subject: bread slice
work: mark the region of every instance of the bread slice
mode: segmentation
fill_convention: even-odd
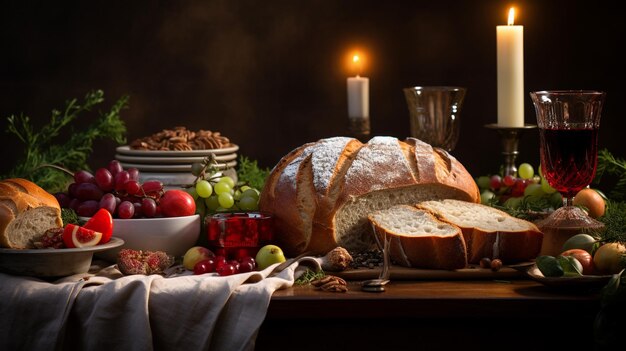
[[[398,205],[389,208],[371,213],[368,218],[380,242],[383,243],[385,235],[390,239],[390,257],[396,263],[407,267],[450,270],[464,268],[467,264],[466,248],[461,230],[457,227],[441,221],[430,213],[408,205]]]
[[[0,247],[19,249],[34,248],[32,240],[40,236],[48,229],[61,227],[60,207],[55,197],[30,181],[23,179],[7,179],[0,182]]]
[[[483,257],[498,258],[507,264],[534,259],[540,252],[543,238],[543,234],[533,223],[513,217],[506,213],[489,206],[450,199],[444,200],[419,202],[416,207],[430,212],[441,220],[455,225],[461,228],[467,248],[468,263],[478,263]]]

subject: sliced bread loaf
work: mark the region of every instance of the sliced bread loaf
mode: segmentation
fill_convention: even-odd
[[[51,228],[57,228],[62,226],[60,207],[55,197],[30,181],[23,179],[8,179],[0,181],[0,247],[19,249],[33,248],[32,240]]]
[[[382,244],[386,235],[390,242],[390,257],[396,263],[408,267],[435,269],[444,269],[448,270],[464,268],[467,263],[466,248],[461,230],[457,227],[439,220],[429,212],[406,205],[399,205],[371,213],[368,217],[374,231]]]
[[[534,259],[540,252],[544,235],[533,223],[513,217],[506,213],[489,206],[457,200],[446,199],[435,201],[426,201],[418,203],[416,207],[430,212],[441,220],[455,225],[461,228],[467,248],[468,263],[478,263],[483,257],[498,258],[507,264]]]
[[[424,200],[451,198],[476,202],[480,200],[480,194],[472,177],[458,161],[444,150],[436,148],[416,139],[409,138],[404,142],[392,137],[375,137],[365,144],[355,139],[343,137],[334,137],[306,144],[289,153],[276,165],[267,179],[259,201],[259,210],[273,214],[275,227],[274,238],[287,255],[294,256],[304,252],[323,254],[340,245],[352,252],[360,252],[373,246],[374,242],[367,216],[372,212],[400,204],[411,205]]]

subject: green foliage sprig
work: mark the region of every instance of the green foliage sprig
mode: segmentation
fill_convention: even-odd
[[[626,200],[626,160],[616,157],[606,149],[604,149],[598,152],[598,162],[595,180],[594,183],[598,185],[604,176],[608,175],[617,177],[617,181],[609,193],[609,198],[613,200]]]
[[[607,200],[607,205],[605,214],[599,219],[606,227],[602,230],[595,234],[600,237],[603,242],[619,242],[626,243],[626,202],[622,202],[610,200]]]
[[[308,268],[307,268],[305,272],[293,283],[296,285],[307,285],[311,283],[313,281],[322,278],[326,275],[324,271],[322,270],[314,271]]]
[[[85,129],[78,131],[72,128],[69,139],[64,142],[59,142],[59,135],[62,130],[84,113],[90,111],[97,105],[104,101],[104,93],[99,89],[86,94],[82,103],[75,99],[67,101],[63,110],[52,109],[50,121],[38,130],[34,128],[29,117],[22,114],[18,116],[12,115],[7,118],[8,122],[7,133],[14,134],[24,145],[23,155],[12,170],[2,178],[9,178],[16,177],[29,179],[48,191],[53,193],[64,189],[69,176],[51,166],[59,166],[69,170],[89,169],[87,161],[92,151],[93,142],[98,139],[110,138],[119,144],[125,143],[126,126],[120,117],[121,110],[127,108],[129,98],[125,96],[121,98],[105,113],[99,112],[99,118]]]
[[[251,160],[241,154],[238,161],[238,168],[237,173],[238,181],[246,183],[250,186],[262,191],[265,181],[269,175],[270,171],[269,169],[259,167],[256,160]]]

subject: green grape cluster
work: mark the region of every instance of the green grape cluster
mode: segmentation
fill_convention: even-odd
[[[202,163],[193,163],[191,170],[193,175],[197,177],[195,181],[191,186],[187,188],[187,192],[193,197],[196,203],[196,212],[202,215],[209,213],[237,211],[258,211],[259,190],[251,187],[244,182],[235,183],[234,179],[229,176],[225,175],[220,171],[212,167],[210,159]]]
[[[503,206],[512,209],[524,208],[538,211],[546,209],[559,207],[562,203],[561,195],[553,188],[548,183],[541,173],[541,167],[537,167],[539,171],[536,175],[534,168],[529,163],[524,163],[519,166],[517,175],[508,175],[503,177],[499,175],[477,177],[476,182],[481,192],[481,202],[484,204],[492,204]]]

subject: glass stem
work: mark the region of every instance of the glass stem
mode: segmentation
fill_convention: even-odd
[[[564,207],[569,206],[573,206],[573,197],[568,196],[564,196],[562,197],[563,205]]]

